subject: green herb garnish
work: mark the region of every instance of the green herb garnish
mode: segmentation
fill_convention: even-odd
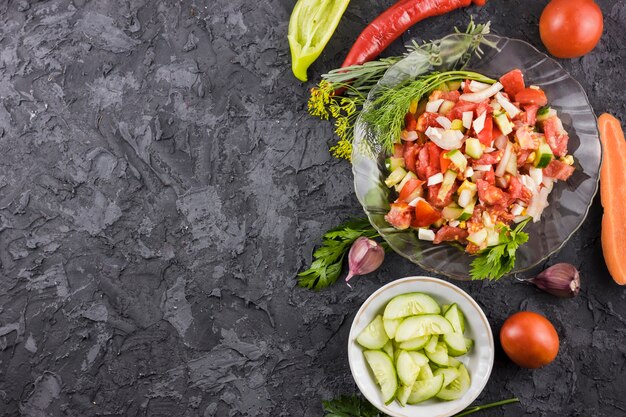
[[[341,274],[342,270],[343,260],[350,247],[355,240],[362,236],[369,238],[379,237],[378,233],[371,225],[367,218],[363,218],[346,222],[326,232],[323,236],[322,246],[317,249],[313,254],[314,261],[312,263],[310,268],[298,274],[298,282],[300,286],[315,290],[320,290],[329,286],[335,282]]]
[[[516,256],[516,252],[519,246],[527,242],[529,235],[521,230],[529,223],[529,218],[518,224],[512,231],[509,227],[503,226],[500,231],[500,242],[497,246],[490,247],[481,251],[471,264],[471,268],[470,275],[473,280],[480,280],[484,279],[497,280],[511,271],[515,264]]]

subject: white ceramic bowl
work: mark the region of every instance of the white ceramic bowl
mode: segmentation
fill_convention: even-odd
[[[351,372],[360,390],[367,400],[383,412],[394,417],[449,417],[461,411],[470,405],[483,390],[490,376],[494,360],[494,342],[492,332],[487,319],[479,305],[465,292],[449,282],[430,277],[419,276],[400,279],[389,283],[372,294],[363,304],[357,313],[351,327],[348,344],[348,355]],[[474,339],[474,345],[469,353],[457,358],[464,363],[471,377],[471,384],[467,393],[456,401],[441,401],[433,399],[414,405],[400,406],[397,400],[386,406],[381,397],[380,390],[363,356],[363,349],[356,341],[356,337],[378,314],[382,314],[385,306],[394,296],[411,292],[422,292],[428,294],[441,304],[457,303],[465,315],[466,321],[465,336]]]

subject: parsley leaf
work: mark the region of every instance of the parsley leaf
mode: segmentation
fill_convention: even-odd
[[[325,417],[388,417],[379,411],[367,401],[355,395],[353,396],[344,396],[328,401],[323,401],[323,406],[325,414]]]
[[[481,251],[471,264],[471,268],[470,275],[473,280],[480,280],[485,279],[496,280],[507,274],[514,268],[516,257],[516,252],[519,246],[520,246],[528,241],[528,234],[522,231],[530,219],[529,218],[517,225],[513,230],[508,227],[502,227],[500,234],[500,242],[497,246],[490,247]]]
[[[379,237],[379,235],[366,218],[361,219],[357,219],[346,222],[326,232],[322,239],[322,246],[315,250],[313,254],[314,260],[311,265],[310,268],[298,274],[298,282],[300,286],[315,290],[320,290],[333,284],[341,275],[344,257],[355,240],[362,236],[369,238]]]

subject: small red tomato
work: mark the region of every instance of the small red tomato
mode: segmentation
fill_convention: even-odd
[[[572,58],[584,55],[592,50],[596,45],[601,37],[603,29],[603,16],[600,7],[592,0],[552,0],[545,8],[541,15],[539,24],[541,40],[551,54],[559,58]]]
[[[441,214],[433,207],[428,203],[426,201],[420,200],[417,204],[415,208],[415,217],[411,223],[411,227],[419,228],[422,227],[427,227],[439,220],[441,218]]]
[[[500,334],[500,341],[504,350],[511,360],[521,367],[530,368],[538,368],[547,365],[555,359],[558,353],[559,347],[559,337],[554,327],[546,318],[539,314],[527,311],[523,311],[512,315],[506,320],[501,329]]]
[[[541,107],[546,105],[548,102],[547,98],[545,94],[542,90],[531,88],[525,88],[515,94],[515,100],[522,105],[536,105]]]

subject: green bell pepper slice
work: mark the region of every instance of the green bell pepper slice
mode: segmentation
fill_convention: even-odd
[[[292,70],[297,79],[307,82],[307,69],[319,56],[330,39],[347,7],[350,0],[298,0],[291,14],[288,31],[288,37],[292,59]]]

